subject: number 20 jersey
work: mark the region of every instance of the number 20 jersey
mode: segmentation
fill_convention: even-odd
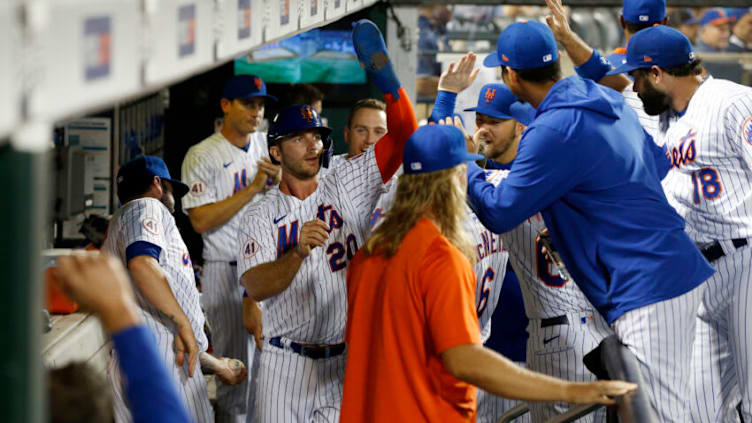
[[[348,160],[342,160],[319,177],[318,188],[304,200],[282,193],[277,186],[266,193],[263,199],[251,207],[241,220],[238,243],[242,247],[237,258],[239,275],[260,264],[275,261],[296,245],[303,225],[307,222],[319,218],[330,226],[330,234],[323,246],[314,248],[303,261],[290,286],[279,294],[260,302],[263,309],[263,331],[266,338],[282,336],[301,343],[316,344],[335,344],[343,342],[347,311],[346,269],[349,262],[364,242],[368,229],[369,217],[383,186],[382,178],[375,155],[375,149],[371,148],[366,153]]]

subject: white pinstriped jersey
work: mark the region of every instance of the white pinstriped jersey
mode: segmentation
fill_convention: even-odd
[[[221,133],[217,132],[189,149],[183,161],[180,179],[189,185],[191,191],[182,198],[182,206],[184,210],[224,200],[244,188],[253,181],[258,169],[257,162],[268,155],[266,134],[259,132],[252,133],[249,137],[250,145],[247,152],[230,143]],[[225,223],[202,234],[204,244],[203,259],[214,261],[235,261],[237,251],[237,229],[243,209]],[[263,196],[257,194],[249,205]]]
[[[699,243],[752,236],[752,89],[726,80],[708,78],[701,84],[692,97],[684,115],[670,126],[666,135],[666,144],[672,159],[672,167],[663,183],[664,189],[677,211],[687,222],[686,231],[695,242]]]
[[[115,212],[109,224],[107,237],[102,249],[119,258],[127,267],[126,256],[126,248],[137,241],[149,242],[161,248],[158,262],[179,305],[190,321],[200,351],[205,351],[209,345],[204,330],[204,316],[199,305],[199,295],[196,285],[192,263],[187,248],[169,211],[160,201],[154,198],[140,198],[128,202]],[[136,284],[133,283],[135,295],[143,317],[147,325],[158,339],[169,330],[173,335],[177,332],[169,318],[157,309],[145,298]]]
[[[475,244],[477,253],[476,262],[473,268],[476,279],[476,309],[478,313],[479,324],[481,329],[481,339],[484,344],[491,335],[491,318],[498,303],[509,257],[500,236],[489,231],[485,228],[474,213],[468,209],[466,218],[464,222],[464,228]],[[371,216],[370,222],[371,230],[379,226],[393,204],[399,178],[395,175],[385,186],[386,190],[379,200]],[[402,173],[400,168],[398,175]]]
[[[537,213],[512,230],[501,235],[505,246],[509,252],[510,260],[520,282],[526,314],[531,319],[537,319],[553,317],[575,312],[589,311],[594,312],[593,306],[574,282],[563,278],[559,274],[559,269],[541,251],[541,246],[536,240],[538,231],[546,226],[540,214]],[[508,175],[509,170],[486,170],[487,180],[496,186]]]
[[[660,121],[659,116],[653,116],[649,115],[644,111],[644,107],[642,101],[633,89],[633,85],[631,84],[622,91],[625,102],[636,114],[641,125],[653,138],[655,143],[660,146],[663,146],[665,142],[663,139],[664,133],[660,129]]]
[[[347,313],[346,269],[349,262],[363,243],[368,230],[368,221],[383,184],[373,148],[363,154],[341,162],[319,178],[317,189],[304,200],[282,193],[277,186],[271,190],[243,216],[238,234],[239,252],[237,258],[239,276],[255,266],[276,260],[297,244],[300,230],[306,222],[320,218],[330,226],[330,234],[325,244],[312,250],[309,256],[304,259],[290,286],[283,292],[262,302],[264,336],[268,338],[282,336],[298,342],[316,344],[335,344],[344,342],[344,331]]]

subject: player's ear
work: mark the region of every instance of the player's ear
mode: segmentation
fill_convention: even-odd
[[[223,97],[220,101],[220,105],[222,110],[224,114],[227,114],[232,106],[232,101],[234,100],[229,100]]]
[[[277,163],[281,163],[281,153],[279,145],[274,145],[270,147],[269,148],[269,153],[272,159]]]
[[[162,195],[162,191],[163,191],[162,187],[161,178],[158,176],[153,176],[150,188],[151,191],[156,191],[156,193],[160,196]]]
[[[652,78],[653,85],[660,84],[663,80],[664,71],[659,67],[654,65],[650,69],[650,74]]]
[[[622,14],[620,12],[619,16],[619,20],[621,28],[624,29],[626,28],[626,25]]]
[[[350,142],[349,138],[350,136],[350,131],[349,127],[345,127],[344,130],[344,139],[347,144],[351,143]]]
[[[525,129],[527,127],[521,123],[517,121],[515,121],[515,136],[520,136]]]

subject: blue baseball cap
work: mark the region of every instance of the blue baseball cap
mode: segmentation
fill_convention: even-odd
[[[484,155],[468,153],[464,134],[455,127],[448,125],[426,125],[417,129],[408,139],[403,151],[404,174],[417,174],[433,172],[451,168],[463,162],[481,160]]]
[[[627,46],[626,61],[608,73],[610,75],[629,72],[636,69],[649,68],[653,66],[666,67],[677,66],[693,62],[696,58],[692,45],[688,38],[676,29],[662,25],[658,25],[640,31],[633,35]]]
[[[523,70],[540,68],[552,64],[559,59],[558,48],[552,32],[546,25],[536,21],[521,21],[510,24],[500,35],[497,41],[497,51],[488,55],[484,60],[483,64],[488,67],[506,66],[513,69]]]
[[[485,85],[481,89],[477,105],[478,106],[465,109],[463,111],[472,111],[499,119],[513,119],[527,126],[533,121],[535,114],[535,110],[530,104],[522,102],[511,92],[507,86],[503,84],[494,83]]]
[[[700,20],[700,26],[713,25],[719,25],[731,22],[733,20],[726,11],[726,9],[718,7],[706,11],[702,16]]]
[[[266,97],[276,102],[277,98],[268,94],[267,93],[266,85],[260,77],[253,75],[236,75],[227,82],[224,87],[223,97],[229,100],[246,98],[261,97]]]
[[[730,19],[734,22],[738,21],[740,19],[747,14],[752,13],[752,8],[727,8],[727,12]]]
[[[156,176],[171,183],[173,190],[173,196],[178,199],[185,195],[189,191],[189,187],[180,180],[172,178],[164,161],[160,157],[152,156],[142,155],[126,163],[119,169],[116,179],[118,191],[127,192],[130,184],[137,183]]]
[[[622,16],[625,21],[638,24],[652,24],[661,22],[666,16],[666,0],[623,0],[622,12]]]

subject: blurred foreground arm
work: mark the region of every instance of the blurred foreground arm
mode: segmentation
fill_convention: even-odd
[[[188,415],[166,370],[165,365],[159,358],[152,333],[141,322],[128,278],[122,265],[115,259],[99,253],[84,253],[60,258],[58,264],[57,277],[66,293],[79,304],[98,315],[106,331],[111,334],[121,370],[126,381],[127,395],[134,422],[141,423],[155,423],[160,422],[175,423],[190,422]]]
[[[616,403],[610,396],[619,396],[636,392],[637,386],[633,384],[619,381],[601,381],[589,383],[578,383],[565,381],[528,370],[518,366],[496,352],[476,344],[468,344],[454,347],[444,351],[441,355],[445,367],[455,377],[498,396],[529,401],[561,401],[573,403],[588,404],[592,403],[609,404]]]

